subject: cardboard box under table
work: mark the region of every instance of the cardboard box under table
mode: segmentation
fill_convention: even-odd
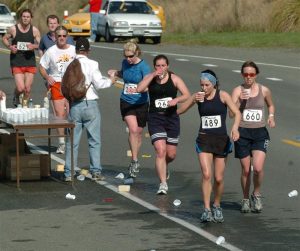
[[[69,137],[71,145],[71,170],[72,176],[74,175],[74,171],[73,148],[73,131],[75,124],[71,121],[59,119],[53,117],[49,117],[49,119],[42,119],[35,121],[30,121],[22,123],[12,123],[8,121],[1,120],[2,123],[5,124],[6,128],[10,128],[14,130],[15,134],[16,152],[16,159],[15,163],[16,169],[16,177],[17,187],[20,188],[20,178],[22,166],[23,160],[22,162],[21,145],[22,145],[21,141],[28,138],[48,138],[48,155],[46,155],[48,160],[48,172],[50,171],[51,163],[51,158],[50,160],[51,154],[50,150],[51,148],[51,137],[58,137],[62,136],[57,134],[53,135],[51,133],[51,129],[63,128],[69,131],[69,133],[65,133],[64,137]],[[34,131],[38,133],[35,135],[26,135],[25,137],[24,131],[28,132],[32,132]],[[40,131],[45,129],[49,132],[46,134],[39,134]],[[32,170],[26,173],[30,172],[33,174]],[[41,174],[43,175],[44,170]],[[10,173],[12,170],[10,168]]]

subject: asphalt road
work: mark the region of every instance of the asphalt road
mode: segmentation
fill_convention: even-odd
[[[122,182],[114,178],[120,172],[126,172],[129,161],[126,127],[120,118],[119,105],[120,89],[114,87],[100,91],[100,104],[102,120],[102,160],[107,181],[99,184],[90,181],[76,182],[74,187],[55,181],[21,182],[21,190],[16,190],[14,183],[0,182],[0,191],[0,250],[216,250],[225,248],[231,250],[300,250],[300,208],[299,197],[289,198],[287,194],[292,190],[300,190],[299,151],[300,143],[299,88],[300,67],[299,50],[293,49],[249,49],[206,47],[158,46],[142,44],[143,57],[151,64],[154,54],[165,53],[170,58],[170,69],[183,78],[191,92],[199,90],[199,73],[208,67],[216,71],[221,83],[221,88],[229,92],[242,81],[238,71],[245,60],[251,59],[258,63],[261,71],[258,77],[258,82],[266,85],[271,89],[276,107],[276,129],[270,129],[271,143],[265,167],[265,177],[262,189],[264,209],[261,214],[241,214],[238,209],[241,198],[239,162],[230,155],[225,176],[225,190],[222,204],[225,220],[224,224],[200,224],[200,217],[203,207],[200,190],[200,180],[201,176],[194,149],[194,142],[199,124],[199,119],[195,108],[181,116],[181,135],[177,158],[171,166],[170,190],[167,196],[157,196],[158,181],[154,169],[154,151],[149,138],[144,137],[141,153],[142,172],[132,186],[130,193],[118,194],[116,187]],[[113,68],[119,69],[122,58],[122,43],[107,44],[101,42],[93,45],[90,57],[100,62],[100,70],[105,76],[108,69]],[[0,86],[7,94],[9,107],[14,85],[9,68],[9,57],[5,50],[1,50]],[[45,89],[41,78],[37,73],[32,92],[34,102],[41,104]],[[86,136],[82,138],[79,159],[79,167],[87,167],[88,159]],[[64,161],[64,156],[53,154],[52,166]],[[215,244],[216,237],[223,235],[227,241],[222,247]],[[45,148],[47,142],[40,140],[33,140],[36,149]],[[64,195],[69,192],[74,193],[77,197],[75,201],[65,200]],[[174,199],[180,199],[182,203],[178,208],[173,205]]]

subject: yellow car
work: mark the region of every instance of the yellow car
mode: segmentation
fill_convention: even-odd
[[[73,36],[74,37],[85,36],[89,37],[91,33],[90,16],[89,10],[89,6],[88,4],[79,10],[79,12],[72,15],[63,20],[62,24],[68,29],[69,35]],[[165,29],[166,23],[165,15],[164,13],[164,9],[160,6],[155,5],[149,2],[147,2],[147,3],[158,17],[161,20],[162,28]]]

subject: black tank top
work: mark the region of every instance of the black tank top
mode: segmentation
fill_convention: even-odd
[[[199,133],[213,134],[222,135],[226,135],[227,133],[226,124],[227,106],[221,101],[220,96],[220,90],[216,90],[215,96],[210,100],[205,99],[203,103],[199,102],[198,105],[198,109],[200,117],[200,124]]]
[[[149,86],[148,91],[150,99],[150,106],[149,111],[150,113],[157,112],[172,113],[176,112],[177,108],[177,106],[169,107],[166,106],[168,101],[177,97],[177,89],[175,86],[171,77],[171,73],[168,73],[168,80],[165,84],[160,84],[156,82],[156,77],[155,79],[154,77]]]
[[[35,55],[34,51],[30,50],[26,51],[27,50],[18,50],[16,54],[11,53],[10,56],[10,63],[11,67],[27,67],[36,66]],[[13,39],[12,41],[12,45],[17,45],[17,42],[26,42],[34,44],[33,26],[31,24],[28,32],[24,33],[19,30],[18,25],[14,25],[16,26],[16,35]]]

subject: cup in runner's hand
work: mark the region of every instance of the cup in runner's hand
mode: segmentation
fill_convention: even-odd
[[[243,88],[242,93],[242,99],[249,99],[250,97],[251,92],[251,88]]]
[[[198,102],[202,102],[200,103],[204,102],[205,94],[205,92],[201,91],[197,93],[197,98]]]

